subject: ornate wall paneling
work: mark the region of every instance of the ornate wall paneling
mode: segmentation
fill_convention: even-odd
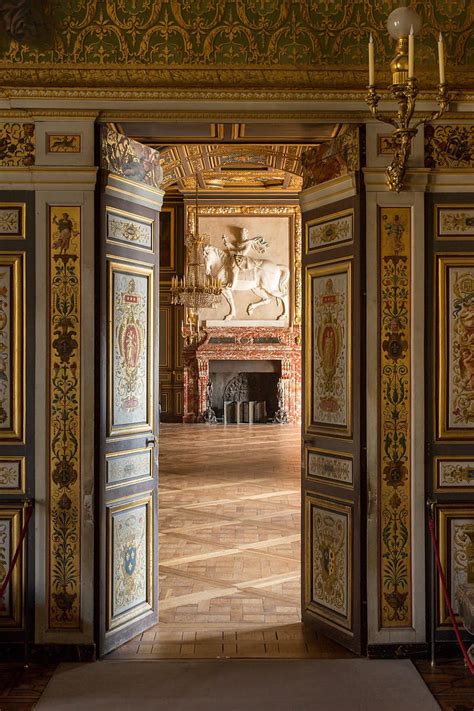
[[[365,508],[365,432],[364,421],[365,393],[363,359],[365,324],[363,317],[364,251],[364,230],[362,200],[351,187],[353,197],[342,199],[320,197],[321,206],[305,211],[305,203],[324,189],[330,194],[330,181],[302,192],[304,238],[304,347],[303,498],[304,509],[303,532],[303,568],[304,572],[303,619],[358,653],[365,648],[364,538],[366,534],[361,525]],[[313,186],[320,182],[313,161],[308,159],[309,172],[305,179]],[[338,167],[333,184],[344,179],[349,186],[353,185],[351,177],[342,178]]]
[[[34,351],[35,347],[35,201],[33,193],[2,191],[0,195],[0,583],[5,578],[18,543],[21,529],[25,519],[25,500],[35,496],[34,475],[35,439],[34,435],[35,387]],[[32,522],[11,581],[0,603],[0,642],[24,642],[25,626],[31,636],[34,626],[34,523]],[[28,147],[33,135],[31,131],[4,125],[0,130],[11,141],[4,157],[5,164],[21,166],[29,153]]]
[[[103,128],[101,136],[101,188],[99,198],[101,225],[99,263],[97,273],[100,301],[97,344],[100,372],[97,439],[100,528],[97,541],[99,560],[97,599],[100,612],[97,634],[100,654],[104,654],[157,621],[157,471],[158,459],[155,445],[158,425],[159,293],[158,283],[159,217],[163,192],[157,187],[161,175],[155,152]]]
[[[412,395],[411,344],[412,263],[411,258],[412,240],[411,207],[380,207],[378,212],[379,276],[379,426],[379,521],[380,559],[379,570],[380,610],[380,626],[384,628],[410,627],[412,623],[411,501],[412,460],[411,455],[411,399]]]
[[[474,293],[474,193],[461,192],[455,195],[443,194],[430,195],[426,200],[427,310],[430,314],[427,330],[427,353],[426,357],[427,391],[426,427],[427,435],[426,462],[426,484],[428,494],[437,501],[436,524],[442,561],[454,607],[457,613],[456,589],[459,584],[474,584],[474,571],[472,565],[474,558],[474,376],[474,329],[473,325]],[[457,127],[441,126],[426,137],[431,147],[427,157],[434,161],[454,160],[453,150],[444,151],[438,148],[438,142],[442,140],[453,148],[455,139],[460,137],[459,128],[466,139],[473,127]],[[435,615],[438,641],[453,639],[452,630],[440,590],[437,585]],[[457,162],[467,160],[466,152],[461,156],[458,151]]]
[[[160,370],[159,374],[160,382],[160,420],[170,422],[181,421],[183,416],[183,344],[182,331],[183,311],[182,307],[171,304],[170,286],[172,277],[176,275],[181,276],[183,271],[184,221],[184,205],[182,196],[176,196],[165,201],[160,214]]]
[[[83,222],[81,205],[49,206],[48,220],[50,289],[49,300],[50,343],[49,366],[50,383],[49,402],[49,461],[51,476],[49,492],[50,517],[49,526],[50,548],[49,591],[49,629],[79,629],[81,625],[81,433],[82,404],[81,383],[81,278]]]

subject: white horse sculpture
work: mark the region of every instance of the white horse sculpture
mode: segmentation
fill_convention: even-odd
[[[252,269],[255,278],[247,279],[238,279],[232,290],[228,284],[231,272],[230,263],[232,256],[217,247],[206,245],[204,249],[204,256],[207,274],[217,278],[224,284],[222,292],[230,308],[230,312],[225,316],[224,320],[235,318],[236,312],[233,291],[251,291],[256,295],[260,297],[260,301],[248,304],[246,313],[250,316],[256,308],[270,303],[272,298],[276,299],[277,304],[281,301],[282,311],[277,318],[279,320],[285,317],[288,311],[288,288],[290,273],[289,268],[283,265],[276,264],[269,260],[255,260],[255,265]]]

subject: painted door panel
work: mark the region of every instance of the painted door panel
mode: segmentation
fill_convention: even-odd
[[[304,213],[303,220],[306,238],[304,263],[304,387],[302,504],[303,508],[302,535],[303,542],[302,577],[303,621],[359,654],[364,647],[364,536],[361,520],[364,508],[365,455],[363,350],[365,342],[363,322],[363,248],[360,225],[360,198],[355,197]]]
[[[99,514],[98,551],[99,565],[96,591],[100,613],[97,633],[100,657],[158,622],[158,544],[157,511],[158,459],[157,455],[159,338],[158,232],[159,196],[154,210],[149,188],[143,189],[143,200],[140,184],[134,184],[130,200],[120,196],[131,189],[127,183],[117,189],[119,178],[103,171],[98,206],[100,213],[100,240],[98,260],[98,275],[100,302],[98,310],[99,326],[97,349],[100,366],[98,429]]]

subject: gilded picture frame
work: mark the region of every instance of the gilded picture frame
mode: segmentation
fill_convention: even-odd
[[[436,436],[438,440],[471,440],[474,435],[474,386],[473,349],[471,337],[474,303],[474,255],[465,252],[447,255],[441,254],[436,255],[437,290],[435,308],[437,315],[436,402]]]
[[[310,254],[353,244],[354,240],[354,208],[340,211],[312,219],[305,224],[305,239],[306,253]],[[312,240],[319,240],[321,244],[312,245]]]
[[[115,438],[129,437],[139,433],[152,432],[154,427],[154,268],[139,262],[125,262],[109,260],[107,293],[109,322],[108,327],[108,361],[107,436]],[[124,409],[130,411],[139,407],[143,417],[126,419],[125,415],[118,422],[119,398],[125,403]],[[123,277],[122,281],[127,282],[130,293],[122,292],[124,307],[119,313],[118,292],[120,286],[115,284],[117,277]],[[125,339],[127,334],[130,329],[136,355],[130,361],[125,350]],[[127,310],[133,309],[138,304],[138,313],[127,314]],[[126,397],[130,403],[130,408],[125,401]],[[140,293],[135,292],[138,284]]]
[[[353,516],[351,506],[340,500],[335,501],[324,497],[307,493],[304,502],[305,573],[304,588],[304,606],[305,610],[348,633],[352,631],[353,603],[352,589],[353,569]],[[329,554],[334,565],[329,568],[324,562]],[[314,545],[317,540],[319,547],[318,551]],[[315,525],[318,529],[315,534]]]
[[[107,540],[106,544],[107,558],[106,564],[107,570],[106,598],[107,602],[106,613],[106,632],[111,632],[120,627],[125,627],[137,621],[152,610],[154,605],[154,599],[153,580],[154,576],[153,547],[154,528],[153,517],[153,495],[151,494],[146,497],[125,501],[112,502],[106,509],[106,530]],[[120,612],[115,611],[116,595],[114,599],[114,572],[120,569],[120,563],[114,556],[114,547],[116,543],[114,535],[114,524],[118,518],[136,513],[144,509],[144,520],[145,528],[143,540],[139,544],[145,546],[145,552],[136,550],[134,554],[144,556],[145,560],[140,564],[143,568],[144,583],[143,599]],[[130,538],[126,540],[130,548],[134,548],[133,544],[137,542],[133,537],[131,530]],[[132,563],[129,562],[128,573],[130,580],[136,569],[130,570]],[[119,550],[119,556],[126,556],[126,551]],[[122,566],[128,565],[125,559],[121,562]],[[129,594],[133,594],[133,590],[128,590]],[[114,563],[119,564],[114,569]]]
[[[0,494],[18,494],[20,495],[25,493],[26,473],[26,458],[23,456],[4,455],[0,457]]]
[[[343,453],[323,448],[305,445],[304,451],[305,461],[305,478],[310,481],[317,481],[325,485],[334,486],[352,490],[354,484],[353,463],[353,455],[349,453]],[[320,474],[312,473],[316,466],[312,466],[312,457],[315,464],[318,459],[321,466],[319,470]]]
[[[106,206],[106,242],[133,250],[150,253],[153,253],[155,246],[155,227],[154,220],[145,216],[120,209],[115,207]],[[143,228],[141,233],[139,228]]]
[[[455,593],[459,584],[474,584],[474,506],[468,506],[464,503],[440,505],[436,511],[436,525],[441,565],[445,574],[446,583],[451,599],[454,613],[459,621],[458,606]],[[437,625],[451,627],[449,614],[439,582],[437,577]]]
[[[26,203],[22,202],[0,202],[0,239],[5,240],[22,240],[26,239]]]
[[[474,241],[474,204],[452,203],[443,203],[434,205],[434,217],[435,233],[436,239],[448,242],[461,241]]]
[[[22,628],[24,623],[23,596],[23,591],[25,571],[25,543],[23,543],[21,553],[13,572],[3,598],[0,598],[0,622],[0,628]],[[19,543],[21,530],[24,521],[25,511],[23,504],[4,503],[0,505],[0,562],[5,571],[9,568],[9,563]],[[0,580],[3,583],[4,576]]]
[[[0,252],[0,340],[1,348],[0,389],[0,443],[24,442],[25,414],[25,338],[25,283],[25,254],[21,252]]]
[[[305,384],[305,405],[304,409],[305,435],[327,435],[348,439],[352,437],[352,260],[343,258],[305,267],[306,316],[304,360]]]

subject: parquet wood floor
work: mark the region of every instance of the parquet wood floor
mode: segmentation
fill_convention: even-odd
[[[254,426],[162,425],[159,444],[160,468],[159,522],[160,542],[160,621],[157,626],[124,645],[110,656],[114,658],[152,659],[157,658],[273,657],[348,657],[350,653],[302,626],[300,618],[300,427],[267,425]]]

